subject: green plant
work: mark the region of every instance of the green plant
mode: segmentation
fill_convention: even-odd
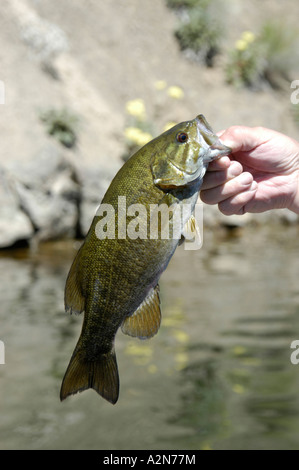
[[[227,81],[235,85],[242,85],[251,86],[257,82],[262,74],[262,70],[260,48],[255,36],[251,31],[245,31],[242,35],[240,39],[236,41],[235,46],[229,53],[229,59],[225,70]]]
[[[217,6],[218,2],[214,0],[168,0],[167,4],[172,8],[176,9],[181,22],[174,33],[179,42],[181,49],[187,53],[187,56],[204,63],[209,66],[212,66],[215,55],[220,51],[220,39],[222,38],[224,29],[220,19],[221,15],[218,14]]]
[[[271,21],[267,21],[263,26],[258,34],[254,35],[251,31],[246,31],[242,34],[241,38],[236,41],[235,46],[229,53],[229,59],[225,69],[227,81],[235,85],[241,85],[257,87],[266,82],[274,88],[279,88],[282,84],[282,79],[289,79],[290,72],[294,59],[296,42],[298,38],[297,32],[291,28],[287,28],[285,24],[282,24]]]
[[[77,129],[79,121],[78,116],[73,113],[65,108],[60,109],[51,109],[44,111],[40,112],[40,117],[41,121],[45,123],[47,130],[48,134],[56,138],[60,143],[66,147],[71,148],[76,144],[77,138]]]
[[[170,8],[176,9],[185,8],[191,8],[204,5],[208,3],[209,3],[210,0],[167,0],[167,6]]]

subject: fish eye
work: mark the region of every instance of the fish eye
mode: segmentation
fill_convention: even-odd
[[[183,143],[187,142],[188,138],[188,134],[187,134],[184,132],[179,132],[176,137],[176,139],[179,143]]]

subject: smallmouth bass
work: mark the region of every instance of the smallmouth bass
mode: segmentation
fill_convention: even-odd
[[[120,327],[125,334],[144,339],[154,336],[160,327],[161,315],[158,281],[182,239],[192,237],[196,231],[196,222],[193,213],[204,174],[210,161],[230,153],[230,149],[222,144],[203,116],[199,115],[193,120],[180,123],[151,141],[135,153],[120,169],[112,181],[93,220],[88,233],[74,260],[68,275],[65,288],[65,308],[71,313],[84,313],[84,319],[80,336],[63,379],[60,394],[61,401],[70,395],[92,388],[114,405],[119,395],[119,377],[114,345],[115,335]],[[179,219],[170,216],[168,222],[173,236],[163,237],[149,236],[153,214],[150,207],[184,208]],[[140,235],[129,237],[126,228],[131,221],[135,208],[145,208],[147,217],[135,224],[135,234]],[[125,200],[127,211],[124,217],[120,212],[119,199]],[[163,225],[161,217],[158,226],[158,235],[162,233]],[[142,223],[144,236],[140,236]],[[110,223],[114,230],[107,230]],[[133,207],[133,213],[128,210]]]

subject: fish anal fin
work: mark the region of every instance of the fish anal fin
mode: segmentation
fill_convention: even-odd
[[[91,388],[101,395],[105,399],[114,405],[117,402],[119,394],[119,380],[118,369],[114,347],[109,353],[101,354],[96,360],[90,361],[86,360],[80,355],[80,351],[75,350],[68,367],[63,380],[60,393],[60,397],[61,401],[71,395],[85,390]]]
[[[159,293],[159,287],[158,285],[150,290],[147,296],[134,313],[123,321],[121,328],[123,333],[128,335],[142,339],[150,338],[155,335],[158,331],[160,326],[161,320],[160,300]]]
[[[80,256],[80,249],[74,260],[69,272],[66,283],[65,290],[65,308],[67,312],[72,313],[78,314],[84,311],[85,304],[85,300],[81,290],[81,287],[78,279],[78,275]]]

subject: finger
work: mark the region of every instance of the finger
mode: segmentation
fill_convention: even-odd
[[[213,171],[207,172],[204,178],[201,189],[203,190],[210,189],[223,184],[227,181],[241,174],[243,170],[242,166],[239,162],[235,161],[230,162],[230,166],[224,170],[220,171]]]
[[[243,151],[245,152],[250,151],[263,143],[264,141],[269,139],[269,135],[266,129],[261,127],[257,128],[252,128],[244,126],[231,126],[222,133],[219,137],[222,143],[231,148],[233,152]]]
[[[227,155],[216,160],[211,161],[207,169],[208,173],[210,171],[220,171],[225,169],[229,167],[231,163],[231,161],[229,157]]]
[[[201,191],[200,196],[203,202],[210,204],[217,204],[222,201],[229,198],[234,196],[243,191],[249,189],[253,181],[253,176],[248,172],[244,172],[237,176],[221,185],[214,187],[214,188]]]
[[[253,181],[249,189],[237,194],[237,195],[231,197],[224,200],[218,204],[219,210],[225,215],[231,215],[235,214],[238,215],[242,215],[246,212],[246,208],[247,204],[251,202],[254,198],[257,190],[258,185],[256,181]]]

